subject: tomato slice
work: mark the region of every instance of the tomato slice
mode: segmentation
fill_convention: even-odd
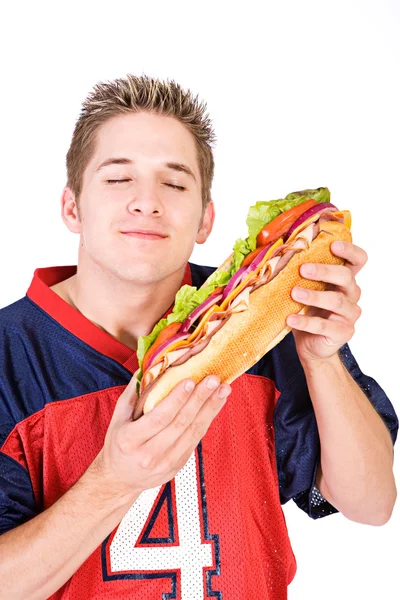
[[[259,246],[261,247],[258,247],[247,255],[243,261],[241,265],[241,267],[244,267],[249,265],[253,260],[264,248],[264,246]]]
[[[280,214],[264,227],[257,236],[257,247],[264,246],[277,240],[285,235],[291,226],[302,214],[313,206],[317,204],[317,200],[310,199]]]
[[[221,286],[216,288],[215,288],[213,292],[212,291],[212,295],[217,295],[223,292],[225,288],[225,286]]]
[[[182,322],[173,322],[166,326],[161,332],[152,346],[149,348],[144,357],[142,367],[142,372],[145,373],[147,369],[149,363],[154,353],[160,345],[176,334],[182,325]]]

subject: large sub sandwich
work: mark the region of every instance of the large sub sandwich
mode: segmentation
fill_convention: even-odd
[[[190,378],[197,383],[207,375],[216,374],[222,382],[230,383],[246,371],[286,336],[291,329],[285,323],[289,314],[305,313],[308,307],[291,299],[291,291],[295,285],[321,291],[326,284],[305,279],[300,275],[299,268],[304,262],[342,264],[342,260],[331,253],[330,246],[334,240],[351,241],[351,217],[349,211],[340,211],[330,203],[330,194],[327,188],[291,193],[283,199],[268,202],[260,201],[250,208],[247,220],[249,235],[245,240],[237,240],[231,255],[205,282],[199,289],[185,285],[177,292],[173,312],[156,324],[151,334],[138,339],[138,352],[137,391],[144,414],[152,409],[183,379]]]

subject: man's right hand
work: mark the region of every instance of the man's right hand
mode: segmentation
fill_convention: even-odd
[[[212,421],[222,408],[232,388],[227,384],[221,384],[217,376],[211,375],[204,379],[197,385],[190,379],[184,380],[174,388],[170,394],[153,409],[135,421],[132,418],[137,401],[135,376],[118,399],[105,439],[105,444],[93,464],[107,483],[123,494],[137,496],[146,489],[152,488],[171,480],[187,461],[198,444],[207,431]]]

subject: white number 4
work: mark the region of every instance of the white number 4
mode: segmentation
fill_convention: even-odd
[[[181,600],[204,600],[204,568],[213,566],[213,542],[202,543],[200,512],[201,508],[198,490],[196,457],[194,452],[187,463],[175,476],[175,484],[179,546],[135,547],[139,541],[159,493],[161,486],[147,490],[141,494],[122,520],[110,546],[110,566],[113,573],[120,571],[144,571],[148,572],[173,571],[180,570],[181,592]]]

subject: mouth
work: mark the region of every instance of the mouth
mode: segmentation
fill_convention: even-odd
[[[121,231],[122,234],[129,237],[146,240],[153,240],[155,241],[164,239],[168,236],[164,233],[152,230],[131,230],[129,231]]]

